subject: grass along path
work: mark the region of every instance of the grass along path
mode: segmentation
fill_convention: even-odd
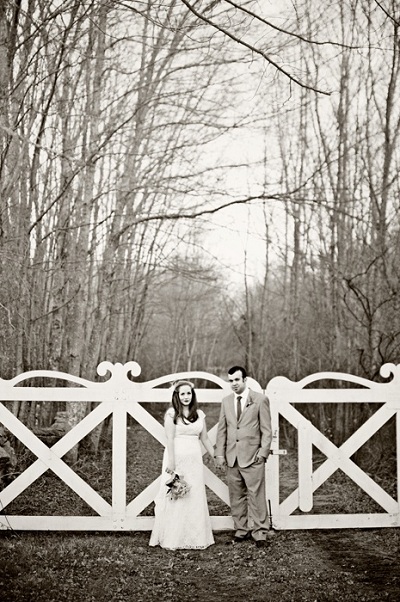
[[[218,600],[245,600],[249,602],[342,602],[397,600],[400,592],[399,532],[395,529],[366,531],[318,531],[277,532],[268,549],[259,549],[250,542],[231,544],[231,533],[216,533],[216,544],[207,550],[171,552],[148,546],[149,533],[116,534],[44,533],[0,534],[0,589],[2,602],[61,602],[73,600],[77,602],[144,602],[173,600],[177,602],[192,600],[211,602]]]

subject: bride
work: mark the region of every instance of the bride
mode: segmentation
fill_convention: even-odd
[[[204,480],[201,442],[212,457],[214,450],[207,434],[204,411],[198,409],[194,385],[188,381],[182,380],[175,383],[172,398],[172,406],[166,411],[164,424],[167,443],[163,459],[161,484],[159,492],[155,500],[155,522],[151,535],[149,545],[172,549],[204,549],[214,543],[207,502]]]

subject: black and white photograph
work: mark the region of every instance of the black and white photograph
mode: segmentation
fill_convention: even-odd
[[[0,600],[6,602],[391,602],[400,601],[400,3],[395,0],[0,0]]]

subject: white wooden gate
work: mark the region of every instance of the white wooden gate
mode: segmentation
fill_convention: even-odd
[[[104,376],[110,371],[111,377],[108,381],[97,383],[67,374],[54,371],[33,371],[22,374],[9,381],[0,379],[0,402],[15,400],[58,402],[97,402],[97,406],[55,444],[49,448],[1,403],[0,408],[0,422],[37,456],[37,460],[5,488],[0,495],[0,529],[35,530],[151,530],[155,517],[138,516],[154,500],[160,485],[160,476],[132,500],[127,500],[126,491],[127,447],[127,415],[131,416],[156,439],[165,446],[164,427],[139,403],[144,402],[171,402],[171,388],[156,388],[182,378],[201,379],[218,384],[218,389],[201,389],[201,403],[219,403],[223,395],[230,390],[228,383],[209,373],[192,371],[165,376],[143,383],[135,383],[128,378],[129,374],[134,377],[140,375],[140,367],[135,361],[124,364],[103,362],[97,368],[98,375]],[[49,468],[96,512],[99,516],[14,516],[7,513],[7,506]],[[75,445],[111,414],[112,418],[112,504],[107,502],[62,459]],[[216,475],[205,466],[205,483],[229,506],[228,488]],[[39,377],[65,380],[77,385],[73,387],[38,387],[18,386],[27,381]],[[231,516],[211,516],[213,529],[232,529]],[[215,444],[216,426],[209,431],[210,440]]]
[[[131,416],[157,440],[165,446],[164,427],[142,406],[140,402],[170,402],[171,388],[158,388],[181,378],[202,379],[213,383],[220,388],[199,390],[200,403],[220,403],[222,397],[230,391],[229,383],[209,373],[192,371],[165,376],[143,383],[136,383],[128,378],[140,375],[140,366],[134,361],[124,365],[102,362],[96,370],[103,377],[109,372],[112,376],[105,382],[97,383],[62,373],[42,370],[25,373],[10,380],[0,379],[0,422],[37,456],[37,460],[0,492],[0,529],[33,530],[151,530],[155,518],[139,515],[155,499],[160,483],[160,476],[132,500],[128,500],[126,492],[127,450],[127,415]],[[400,366],[384,365],[381,371],[383,377],[395,377],[389,383],[379,384],[346,374],[324,373],[310,376],[296,384],[280,376],[271,380],[266,392],[270,399],[273,428],[272,454],[267,464],[267,494],[271,510],[271,525],[277,529],[400,526],[399,497],[399,456]],[[98,516],[14,516],[7,513],[7,506],[49,468],[93,509]],[[54,445],[49,448],[6,408],[2,401],[97,402],[96,407]],[[112,503],[107,502],[63,460],[64,455],[111,414],[113,419],[112,454]],[[381,408],[339,448],[297,411],[292,403],[383,402]],[[397,422],[397,475],[398,493],[396,501],[350,459],[353,453],[395,414]],[[307,514],[313,507],[313,493],[339,467],[382,507],[383,513],[348,515],[317,515]],[[298,430],[298,488],[284,500],[279,500],[279,458],[283,450],[279,450],[279,418],[280,414]],[[365,388],[361,389],[305,389],[309,384],[326,379],[349,381]],[[206,485],[229,506],[227,486],[205,466]],[[36,376],[64,380],[75,385],[67,387],[42,387],[20,386]],[[234,526],[230,516],[211,516],[213,529],[230,529]],[[320,449],[328,459],[313,473],[312,460],[312,445]],[[208,433],[214,444],[216,435],[216,424]],[[250,388],[261,390],[259,385],[250,378]],[[304,514],[292,515],[299,508]]]
[[[279,443],[279,416],[283,417],[298,430],[298,487],[284,500],[279,500],[279,456],[274,456],[268,461],[267,480],[272,512],[273,526],[277,529],[292,529],[364,527],[400,527],[400,365],[384,364],[380,372],[383,378],[393,377],[389,383],[378,383],[347,374],[327,372],[311,375],[298,382],[293,382],[283,377],[273,378],[269,383],[266,391],[271,403],[273,429],[276,436],[274,444],[277,449]],[[338,448],[293,406],[292,403],[374,403],[383,405]],[[397,464],[397,500],[388,494],[377,482],[353,462],[351,458],[392,416],[396,416]],[[313,495],[316,490],[339,468],[375,501],[382,508],[382,512],[366,514],[308,514],[313,508]],[[355,384],[363,388],[305,388],[324,380],[332,380]],[[317,448],[328,458],[313,472],[312,445]],[[294,515],[297,510],[302,512]]]

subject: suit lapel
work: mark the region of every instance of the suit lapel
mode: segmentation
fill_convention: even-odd
[[[235,396],[233,393],[229,396],[227,405],[232,419],[235,423],[236,421],[236,417],[235,400]]]
[[[249,388],[249,392],[246,403],[243,409],[242,416],[245,414],[250,406],[254,404],[254,402],[252,398],[252,392]]]

